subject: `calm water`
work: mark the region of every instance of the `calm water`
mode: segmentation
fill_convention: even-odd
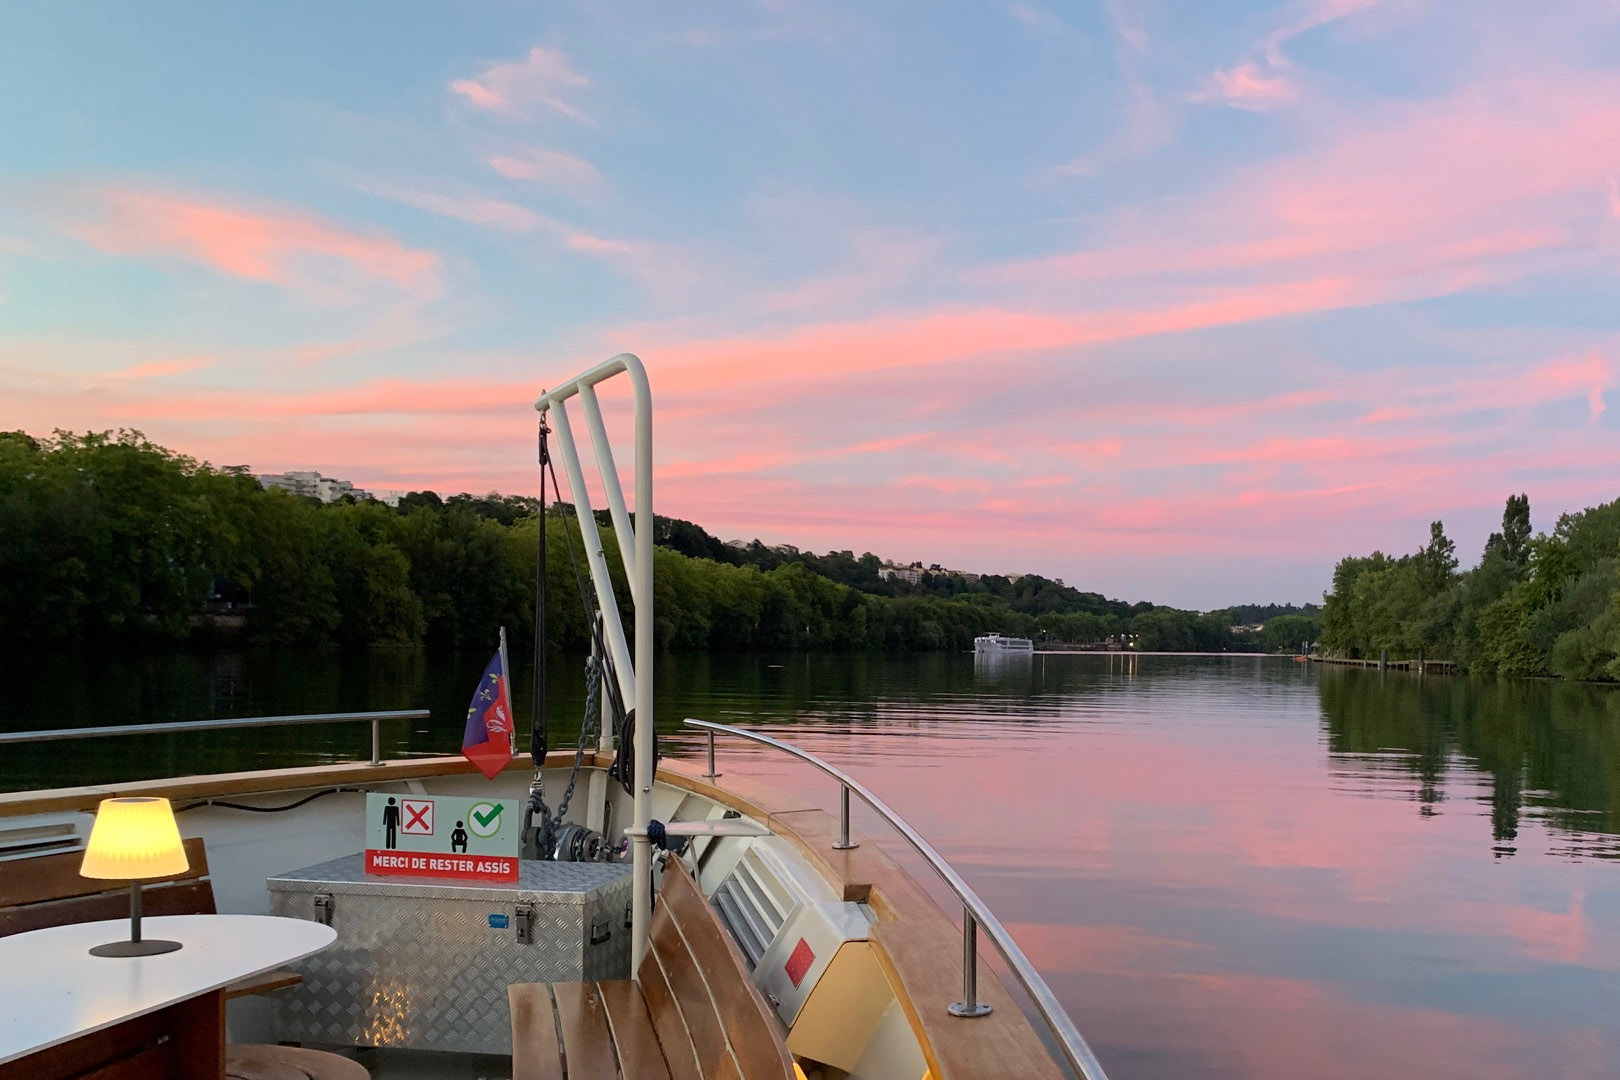
[[[952,859],[1016,934],[1118,1080],[1299,1080],[1315,1078],[1500,1080],[1620,1077],[1620,692],[1536,683],[1502,684],[1308,668],[1287,660],[1077,655],[976,672],[970,656],[678,659],[659,671],[660,715],[775,725],[870,782]],[[454,752],[467,695],[487,656],[157,657],[111,666],[13,661],[0,680],[0,729],[426,704],[434,720],[386,730],[389,753]],[[365,726],[13,748],[0,763],[5,788],[356,757],[368,749]],[[798,767],[722,743],[722,771],[756,776],[830,803],[836,793]],[[582,705],[576,665],[555,671],[553,701],[572,718]]]

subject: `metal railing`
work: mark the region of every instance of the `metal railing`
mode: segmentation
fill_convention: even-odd
[[[945,882],[963,906],[963,999],[946,1007],[952,1016],[975,1017],[988,1014],[992,1007],[977,1000],[977,931],[981,926],[1045,1022],[1065,1060],[1085,1080],[1107,1080],[1106,1074],[1085,1040],[1046,983],[1002,923],[938,851],[889,806],[855,778],[815,756],[788,743],[745,729],[689,718],[683,724],[707,732],[707,776],[715,777],[715,734],[734,736],[775,748],[817,768],[840,783],[840,842],[833,847],[843,849],[858,846],[850,841],[849,797],[852,792],[901,835]]]
[[[380,723],[387,720],[428,718],[429,710],[380,711],[235,718],[194,721],[58,729],[0,734],[0,746],[129,735],[168,734],[264,727],[277,727],[326,723],[371,722],[371,766],[381,766]]]

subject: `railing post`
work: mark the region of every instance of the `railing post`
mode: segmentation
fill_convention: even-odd
[[[380,718],[372,717],[371,722],[371,757],[370,766],[381,766],[380,747]]]
[[[849,850],[859,847],[858,843],[850,841],[850,791],[847,785],[840,784],[840,841],[833,845],[835,850]]]
[[[981,1017],[990,1013],[993,1007],[977,1000],[976,988],[977,974],[977,922],[971,910],[964,906],[963,949],[963,999],[948,1006],[949,1015],[965,1018]]]
[[[715,733],[712,729],[707,734],[707,772],[703,774],[703,778],[712,782],[721,775],[716,771],[715,752]]]

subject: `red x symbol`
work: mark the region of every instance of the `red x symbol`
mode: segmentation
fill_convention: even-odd
[[[407,815],[404,831],[409,832],[419,827],[426,833],[431,834],[433,830],[429,816],[432,810],[432,804],[428,802],[413,803],[407,800],[404,805]]]

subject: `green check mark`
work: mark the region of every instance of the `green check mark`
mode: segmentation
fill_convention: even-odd
[[[492,835],[499,829],[499,822],[503,809],[503,804],[497,803],[484,803],[472,807],[469,812],[469,816],[473,825],[473,831],[478,835],[487,837]]]

